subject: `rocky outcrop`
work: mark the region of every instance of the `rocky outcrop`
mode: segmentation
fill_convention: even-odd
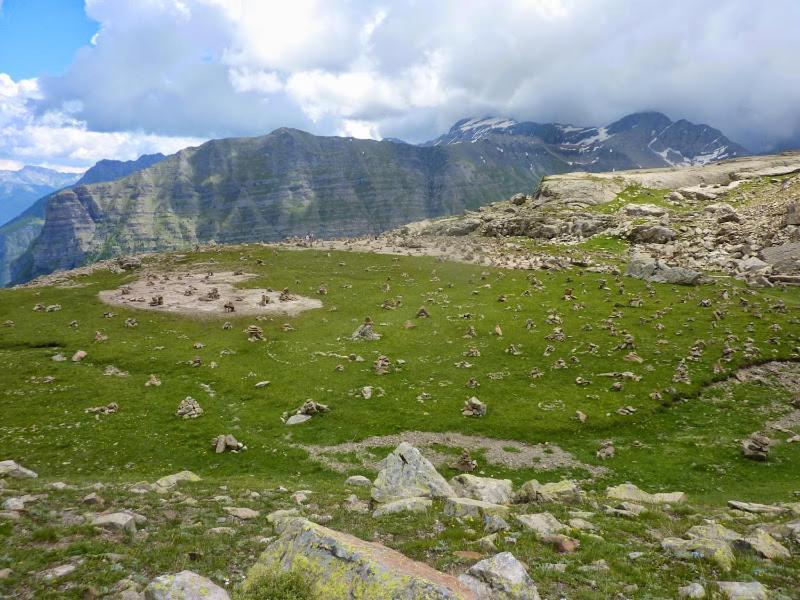
[[[406,498],[419,497],[438,498],[455,497],[456,493],[447,481],[439,474],[431,463],[423,457],[419,450],[403,441],[383,462],[382,467],[375,479],[371,493],[372,498],[377,502],[383,503]]]
[[[76,176],[70,175],[54,181],[52,188],[40,192],[40,198],[17,217],[0,227],[0,287],[7,285],[12,279],[12,264],[19,261],[15,268],[15,272],[28,272],[32,267],[32,256],[26,252],[41,233],[45,220],[46,208],[53,194],[45,195],[41,194],[72,184],[79,185],[109,181],[126,176],[157,163],[165,157],[159,154],[141,156],[138,160],[128,161],[102,160],[91,168],[76,182]]]
[[[280,536],[268,547],[249,571],[242,587],[244,594],[255,587],[260,579],[278,571],[299,570],[312,583],[319,597],[334,600],[344,600],[352,598],[368,598],[376,600],[412,600],[423,598],[434,600],[470,600],[478,598],[472,590],[453,576],[442,573],[424,564],[412,560],[380,544],[368,542],[346,534],[332,530],[299,517],[289,517],[276,520],[275,524]]]
[[[539,600],[540,596],[534,582],[529,575],[524,565],[509,552],[502,552],[475,564],[466,573],[459,577],[460,581],[476,593],[476,598],[480,600]]]
[[[675,492],[661,493],[649,493],[642,490],[633,484],[627,483],[616,486],[607,488],[606,493],[608,497],[620,500],[649,503],[683,503],[687,501],[687,497],[685,493],[679,491]]]
[[[670,266],[665,264],[661,261],[648,255],[640,254],[636,254],[631,257],[627,267],[626,274],[635,278],[653,282],[683,285],[694,285],[700,281],[702,273],[678,266]]]
[[[184,570],[178,573],[158,576],[145,589],[145,600],[229,600],[230,596],[224,589],[218,586],[208,579],[188,570]]]

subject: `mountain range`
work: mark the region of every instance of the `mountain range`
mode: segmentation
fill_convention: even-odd
[[[104,182],[83,181],[48,197],[41,233],[9,267],[15,282],[122,253],[183,248],[199,242],[275,241],[309,233],[324,238],[377,234],[409,222],[461,212],[519,192],[531,192],[544,175],[574,171],[610,171],[624,169],[702,164],[749,153],[714,128],[682,120],[674,122],[661,113],[633,113],[604,127],[581,127],[559,124],[541,124],[488,117],[459,120],[445,135],[423,144],[318,136],[285,127],[261,137],[212,140],[197,147],[188,148],[122,178]]]
[[[53,192],[73,184],[82,185],[107,181],[119,178],[152,165],[166,157],[162,154],[150,154],[131,161],[101,160],[83,174],[66,174],[39,167],[25,167],[21,170],[12,173],[20,174],[26,172],[25,179],[36,182],[38,192],[25,195],[24,189],[17,187],[17,191],[10,193],[13,203],[20,208],[14,212],[15,216],[0,227],[0,286],[8,285],[11,278],[10,265],[24,253],[38,236],[44,224],[46,206]],[[30,182],[31,190],[35,184]],[[4,172],[0,172],[1,181]]]
[[[0,170],[0,225],[5,223],[18,215],[30,206],[34,201],[51,192],[75,183],[79,180],[81,174],[73,173],[65,173],[38,166],[25,166],[18,170]]]

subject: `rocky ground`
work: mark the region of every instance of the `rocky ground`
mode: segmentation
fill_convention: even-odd
[[[627,171],[597,174],[575,173],[546,177],[534,196],[518,195],[508,201],[495,203],[460,216],[416,223],[376,238],[337,243],[335,247],[404,254],[422,254],[514,268],[555,269],[588,264],[606,270],[630,253],[689,270],[730,274],[758,286],[800,284],[800,153],[789,153],[771,157],[748,157],[700,167]]]

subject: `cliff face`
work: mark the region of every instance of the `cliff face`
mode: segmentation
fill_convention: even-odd
[[[12,280],[12,263],[19,262],[15,267],[17,272],[28,272],[32,267],[32,256],[27,251],[43,230],[48,203],[54,194],[49,194],[39,198],[23,212],[0,228],[0,287],[5,286]],[[76,185],[106,181],[125,176],[154,164],[165,158],[161,153],[151,155],[144,155],[135,160],[128,161],[102,160],[88,170],[75,184]],[[73,183],[75,178],[71,176],[61,182],[65,185]]]
[[[97,258],[124,252],[180,248],[199,242],[272,241],[308,233],[325,238],[379,233],[411,221],[455,213],[519,191],[532,191],[543,174],[568,171],[569,165],[522,139],[508,139],[502,147],[490,140],[446,147],[424,147],[392,142],[316,136],[291,129],[280,129],[264,137],[210,141],[197,148],[186,149],[149,168],[114,182],[75,187],[54,195],[48,204],[44,228],[27,256],[15,263],[13,274],[18,281],[55,270],[74,267]]]

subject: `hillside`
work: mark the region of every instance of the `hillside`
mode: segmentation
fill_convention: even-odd
[[[7,285],[11,279],[11,264],[23,254],[38,237],[44,224],[46,206],[52,194],[48,193],[39,198],[18,215],[0,227],[0,287]],[[129,161],[102,160],[89,169],[76,181],[71,178],[54,189],[60,189],[67,185],[81,185],[112,180],[153,165],[165,157],[161,153],[152,155],[144,155],[135,160]],[[48,188],[47,193],[54,190]]]
[[[795,598],[800,592],[800,504],[797,478],[800,440],[800,152],[685,167],[547,175],[535,191],[454,215],[410,223],[382,234],[344,240],[201,244],[178,252],[151,252],[95,262],[0,292],[0,438],[0,595],[25,598],[108,598],[143,600],[190,587],[189,598],[325,600],[357,597],[455,600],[569,598]],[[124,180],[74,188],[88,200],[119,185],[146,184],[170,158]],[[185,152],[175,183],[185,186],[213,145]]]
[[[360,243],[321,242],[312,250],[293,244],[206,245],[196,250],[109,261],[44,278],[28,286],[0,291],[0,407],[3,456],[38,474],[36,479],[10,463],[1,464],[0,594],[13,597],[80,598],[95,595],[138,599],[165,583],[155,577],[188,569],[206,577],[196,584],[225,598],[347,599],[352,590],[401,590],[410,599],[422,585],[432,598],[476,598],[470,590],[491,583],[490,598],[508,585],[513,598],[676,598],[687,585],[719,596],[730,582],[778,597],[796,597],[800,550],[797,467],[800,456],[798,297],[795,289],[748,287],[738,278],[712,273],[678,286],[625,276],[628,243],[602,234],[576,245],[473,235],[440,237],[428,247],[424,236],[396,233],[399,256],[354,251]],[[754,175],[752,186],[782,186],[796,174]],[[461,240],[474,242],[473,256],[458,256]],[[504,567],[481,562],[496,555],[512,563]],[[511,256],[518,269],[491,266]],[[616,211],[620,197],[596,204]]]
[[[186,248],[205,242],[275,241],[311,233],[318,238],[329,238],[375,235],[412,221],[459,213],[518,192],[531,192],[544,175],[580,170],[602,171],[673,164],[698,164],[747,152],[715,130],[683,121],[674,123],[659,113],[638,113],[599,130],[495,120],[462,122],[452,129],[461,135],[418,146],[403,143],[316,136],[296,130],[279,129],[264,137],[213,140],[197,148],[189,148],[136,175],[109,184],[76,186],[53,197],[48,204],[45,227],[28,252],[11,268],[14,281],[23,281],[37,275],[128,252]]]

